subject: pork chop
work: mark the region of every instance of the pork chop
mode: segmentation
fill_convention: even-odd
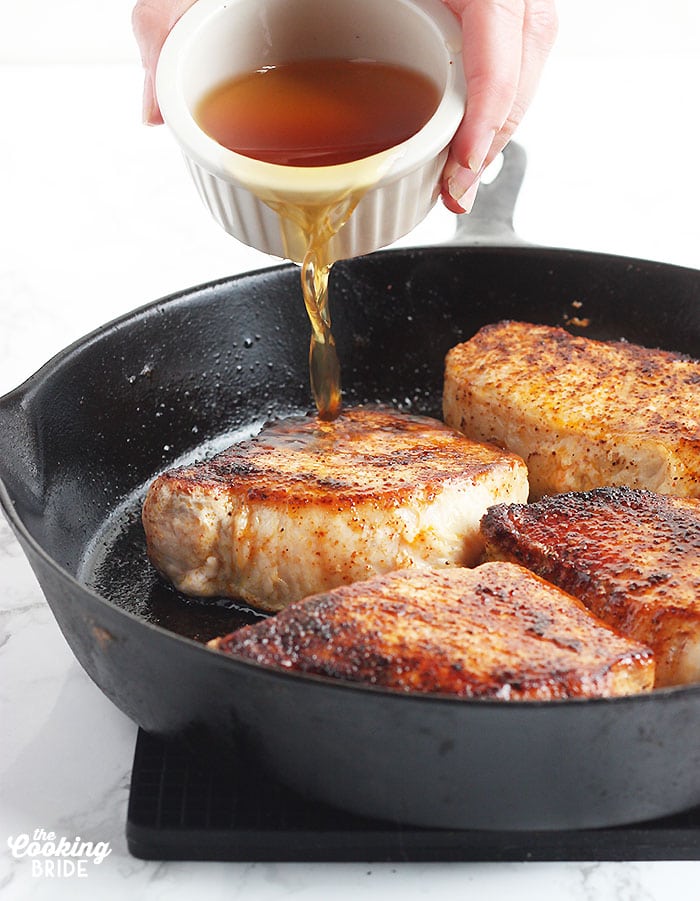
[[[700,500],[662,496],[643,490],[615,487],[549,497],[528,505],[498,505],[489,510],[482,521],[487,559],[517,561],[580,599],[594,614],[622,633],[651,647],[656,657],[656,686],[700,682]]]
[[[474,440],[493,442],[523,457],[527,462],[532,500],[546,494],[589,489],[606,485],[625,485],[678,496],[700,496],[700,362],[678,354],[622,342],[602,342],[572,335],[563,329],[518,322],[501,322],[482,328],[472,339],[455,347],[447,354],[443,403],[445,421]]]
[[[522,501],[528,497],[526,466],[517,456],[470,440],[437,420],[383,409],[359,408],[345,410],[338,419],[328,422],[312,417],[288,419],[265,429],[255,438],[242,442],[207,461],[165,472],[152,483],[143,508],[143,520],[151,562],[180,590],[188,595],[236,597],[270,612],[304,596],[406,566],[475,564],[484,549],[478,523],[488,507],[500,501]]]
[[[208,643],[212,648],[237,657],[280,668],[380,686],[407,692],[438,692],[462,697],[510,700],[542,700],[627,694],[647,690],[653,683],[654,662],[650,651],[638,642],[624,638],[595,618],[580,602],[519,566],[507,563],[487,563],[475,568],[429,568],[402,570],[323,593],[292,604],[275,616]]]

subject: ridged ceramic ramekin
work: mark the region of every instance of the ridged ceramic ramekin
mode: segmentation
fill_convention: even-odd
[[[323,204],[345,193],[360,197],[352,215],[330,242],[331,261],[364,254],[395,241],[420,222],[436,201],[448,146],[464,114],[465,90],[461,54],[461,27],[455,15],[439,0],[199,0],[180,19],[165,42],[157,67],[156,92],[163,117],[179,144],[203,201],[224,230],[248,245],[273,255],[301,261],[306,244],[298,226],[275,209],[284,204]],[[235,75],[294,60],[310,58],[362,58],[408,66],[425,74],[439,87],[440,99],[433,116],[420,131],[402,144],[363,160],[325,167],[292,167],[258,161],[226,149],[200,129],[192,113],[206,92]]]

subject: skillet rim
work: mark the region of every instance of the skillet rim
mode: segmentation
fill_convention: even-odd
[[[407,703],[425,703],[502,708],[507,707],[531,710],[564,706],[618,705],[700,695],[700,682],[654,689],[650,691],[612,697],[562,698],[547,700],[499,700],[491,698],[466,698],[438,692],[410,692],[362,682],[356,682],[292,670],[285,671],[271,665],[235,657],[207,647],[200,642],[167,629],[117,605],[74,576],[49,554],[30,533],[18,515],[6,485],[0,476],[0,506],[14,531],[59,577],[80,593],[85,593],[92,602],[145,627],[161,637],[202,653],[216,655],[212,665],[264,671],[268,678],[308,682],[319,688],[346,691],[402,699]],[[299,270],[294,264],[285,262],[227,276],[184,288],[138,306],[93,329],[57,352],[21,383],[0,397],[0,411],[18,408],[33,397],[41,384],[87,348],[133,322],[155,314],[164,306],[176,306],[208,291],[265,275]],[[373,257],[437,254],[496,254],[506,252],[517,256],[541,254],[551,257],[603,262],[607,260],[619,265],[657,269],[700,277],[700,270],[671,263],[587,250],[516,244],[448,244],[392,248],[367,255]],[[337,265],[352,266],[353,261],[349,260]]]

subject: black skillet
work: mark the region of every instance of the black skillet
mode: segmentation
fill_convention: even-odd
[[[146,560],[138,510],[146,484],[162,468],[205,452],[226,434],[257,427],[263,420],[310,408],[307,374],[308,333],[296,267],[283,266],[187,290],[123,317],[68,348],[0,402],[0,499],[66,638],[83,667],[108,697],[143,728],[160,736],[177,737],[222,767],[233,748],[252,756],[274,776],[304,794],[357,813],[419,825],[466,828],[547,829],[613,825],[661,816],[700,803],[700,684],[631,698],[538,703],[483,702],[408,695],[281,672],[230,659],[201,647],[201,641],[255,616],[230,604],[202,608],[176,595],[156,578]],[[512,232],[512,208],[524,167],[522,151],[512,147],[498,181],[482,189],[479,205],[465,225],[482,233],[474,245],[392,250],[335,266],[332,281],[333,324],[342,362],[346,404],[379,400],[439,416],[443,357],[449,346],[472,335],[482,324],[506,317],[568,326],[586,320],[585,334],[598,338],[619,338],[700,355],[700,272],[651,262],[583,252],[523,246]]]

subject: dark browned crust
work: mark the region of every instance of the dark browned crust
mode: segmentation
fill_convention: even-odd
[[[660,495],[644,490],[609,486],[587,492],[574,492],[548,497],[531,504],[494,505],[483,517],[481,526],[486,542],[486,559],[515,561],[581,599],[592,612],[621,632],[648,644],[655,652],[662,677],[666,667],[662,665],[679,637],[700,627],[700,501]]]
[[[211,642],[211,646],[227,654],[276,667],[411,692],[437,692],[472,698],[545,699],[609,694],[616,671],[629,670],[638,690],[651,687],[653,667],[651,652],[640,644],[628,642],[592,617],[582,604],[520,567],[503,564],[487,564],[477,569],[405,570],[324,593],[293,604],[274,617]]]

